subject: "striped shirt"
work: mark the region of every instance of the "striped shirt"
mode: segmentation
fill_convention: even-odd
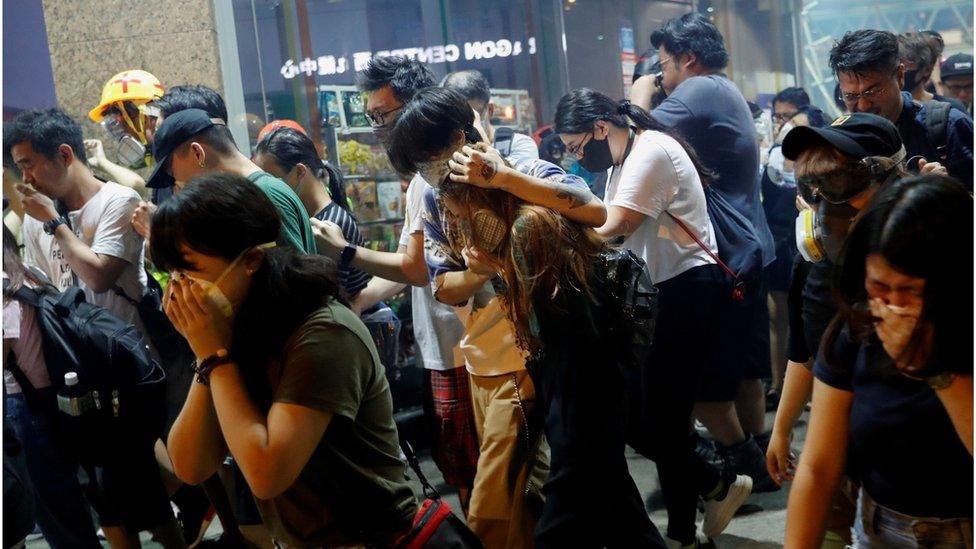
[[[349,244],[359,247],[364,246],[365,241],[353,216],[334,202],[331,202],[313,217],[323,221],[330,221],[338,225]],[[349,299],[354,299],[366,286],[373,276],[361,270],[348,266],[344,267],[338,266],[339,278],[343,289],[348,295]]]

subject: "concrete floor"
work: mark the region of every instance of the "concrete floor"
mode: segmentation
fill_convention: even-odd
[[[785,528],[786,506],[789,484],[777,492],[751,495],[738,516],[734,518],[724,533],[713,540],[715,547],[724,548],[761,549],[782,547]],[[662,533],[666,531],[667,517],[661,501],[659,486],[654,463],[628,450],[628,459],[630,471],[649,506],[649,512],[652,520]],[[454,492],[444,484],[441,475],[429,456],[424,456],[421,463],[424,473],[445,497],[456,512],[460,507]],[[794,450],[801,448],[805,435],[808,412],[804,414],[794,433]],[[219,537],[221,530],[219,522],[215,521],[209,529],[205,537],[209,539]],[[27,548],[36,549],[49,547],[42,539],[27,542]],[[147,533],[142,533],[143,547],[157,548],[162,546],[150,540]],[[772,426],[773,413],[768,413],[766,426]],[[416,492],[420,494],[420,485],[411,476]]]

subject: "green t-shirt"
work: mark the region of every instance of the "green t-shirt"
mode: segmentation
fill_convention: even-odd
[[[416,498],[405,478],[405,467],[401,459],[389,385],[370,334],[360,319],[346,307],[333,300],[307,318],[286,344],[280,365],[280,379],[273,383],[273,400],[333,413],[333,417],[321,441],[294,484],[279,496],[270,500],[255,500],[274,538],[288,546],[331,546],[365,541],[354,533],[363,531],[381,537],[405,533],[409,528],[417,508]]]
[[[290,241],[299,249],[309,254],[315,254],[317,251],[308,215],[302,203],[296,193],[281,180],[263,171],[258,171],[249,175],[247,179],[255,184],[269,197],[281,216],[282,220],[282,236]]]

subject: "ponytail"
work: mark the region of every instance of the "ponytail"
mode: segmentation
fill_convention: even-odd
[[[346,211],[351,216],[355,218],[350,207],[348,197],[346,193],[344,181],[340,171],[328,162],[323,159],[322,166],[321,176],[316,175],[320,179],[328,178],[327,188],[331,198],[338,206]]]
[[[616,102],[599,92],[586,88],[579,88],[562,97],[557,106],[555,118],[555,132],[562,134],[589,133],[593,131],[596,121],[604,120],[620,128],[632,128],[655,131],[668,135],[679,143],[691,159],[703,184],[707,184],[717,179],[717,175],[702,164],[693,148],[674,130],[662,124],[643,108],[626,100]]]

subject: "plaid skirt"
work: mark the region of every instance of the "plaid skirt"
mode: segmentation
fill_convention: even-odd
[[[479,446],[474,421],[468,371],[462,366],[448,370],[425,370],[425,393],[424,406],[432,441],[432,456],[447,484],[459,488],[472,488],[479,456]]]

